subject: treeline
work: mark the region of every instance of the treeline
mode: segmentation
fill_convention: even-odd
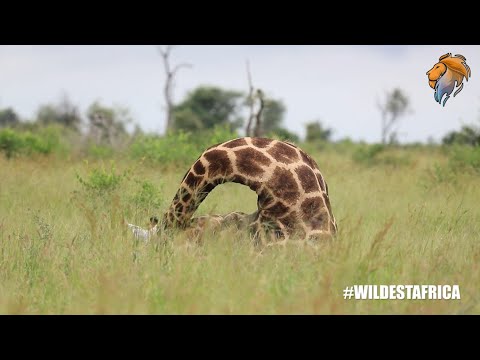
[[[295,142],[300,142],[299,136],[284,126],[286,107],[281,100],[271,98],[262,93],[256,97],[239,91],[210,86],[200,86],[189,92],[183,100],[171,108],[171,126],[166,134],[146,134],[131,116],[129,109],[118,106],[107,106],[97,101],[91,104],[84,113],[64,94],[57,103],[41,105],[32,119],[21,119],[15,110],[11,107],[0,109],[0,150],[9,158],[19,155],[46,154],[54,153],[98,157],[107,157],[115,154],[130,155],[136,158],[145,158],[160,162],[188,162],[207,146],[249,133]],[[382,147],[395,145],[395,132],[387,131],[406,108],[405,96],[399,91],[392,91],[382,108]],[[448,133],[442,140],[443,145],[463,144],[476,147],[480,145],[480,129],[474,126],[463,126],[460,130]],[[305,122],[306,137],[303,141],[321,146],[332,142],[333,129],[325,127],[320,120]],[[361,151],[357,155],[370,159],[377,155],[379,147],[371,147],[364,155]],[[354,143],[344,139],[336,143]]]
[[[256,134],[296,142],[300,141],[299,136],[283,126],[286,109],[285,104],[280,100],[262,96],[261,108],[255,113],[247,114],[254,106],[251,97],[239,91],[229,90],[211,86],[201,86],[189,92],[183,100],[172,108],[172,125],[166,134],[146,134],[131,116],[129,109],[117,106],[110,107],[96,101],[87,108],[84,115],[76,105],[64,94],[57,103],[41,105],[32,119],[22,119],[12,107],[0,109],[0,150],[9,158],[20,154],[49,153],[72,153],[95,156],[107,156],[127,150],[138,155],[143,152],[147,152],[148,157],[157,157],[165,151],[175,151],[178,156],[181,152],[180,147],[193,148],[198,152],[198,148],[246,134],[247,123],[252,116],[262,118],[254,121]],[[332,129],[325,129],[318,120],[306,124],[307,140],[315,140],[329,141]]]

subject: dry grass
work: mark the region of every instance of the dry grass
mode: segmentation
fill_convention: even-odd
[[[295,246],[269,248],[260,254],[254,250],[245,234],[228,231],[216,236],[208,235],[204,246],[193,246],[184,233],[173,234],[166,245],[152,243],[147,245],[134,243],[131,233],[121,226],[121,217],[142,226],[151,214],[166,209],[186,169],[165,170],[151,165],[116,161],[119,172],[128,168],[136,170],[109,196],[88,197],[75,177],[75,171],[85,175],[85,163],[78,161],[64,161],[51,158],[0,160],[0,313],[7,314],[445,314],[480,313],[480,243],[480,216],[478,176],[457,173],[456,186],[429,179],[427,170],[438,158],[419,153],[417,159],[406,165],[369,167],[355,164],[346,156],[330,152],[314,154],[329,184],[333,209],[341,230],[335,242],[318,250]],[[343,300],[343,288],[355,284],[459,284],[462,300]],[[241,185],[224,184],[213,191],[199,209],[199,213],[252,212],[255,208],[256,194]],[[162,209],[131,201],[140,189],[136,180],[148,180],[160,189]]]

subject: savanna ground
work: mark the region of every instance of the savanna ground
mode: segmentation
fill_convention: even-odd
[[[332,205],[339,227],[339,233],[334,242],[317,250],[298,246],[272,247],[259,254],[245,234],[228,230],[218,235],[207,235],[203,246],[192,245],[184,233],[173,234],[166,245],[136,243],[131,232],[122,225],[122,218],[143,226],[151,214],[161,215],[171,201],[188,165],[117,158],[100,160],[50,156],[0,158],[0,313],[6,314],[480,314],[480,199],[479,174],[466,167],[451,166],[453,157],[438,147],[401,148],[366,152],[338,147],[302,146],[316,159],[329,185]],[[345,300],[342,295],[343,289],[355,284],[459,284],[462,300]],[[198,214],[238,211],[251,212],[256,208],[256,195],[248,188],[235,184],[225,184],[216,188],[201,205]]]

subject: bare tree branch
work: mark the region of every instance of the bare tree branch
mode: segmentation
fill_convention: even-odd
[[[250,112],[246,129],[246,136],[251,136],[251,127],[254,116],[254,98],[253,96],[254,88],[252,84],[251,71],[250,73],[249,61],[247,60],[246,62],[247,76],[249,87],[249,91],[247,99],[249,105],[250,111]]]
[[[174,47],[173,45],[167,45],[165,49],[161,46],[156,46],[162,58],[166,75],[166,79],[164,89],[164,95],[166,103],[166,132],[172,129],[173,125],[173,95],[174,77],[179,69],[183,67],[187,68],[191,68],[193,65],[186,63],[178,64],[171,70],[170,62],[170,58],[171,52]]]
[[[390,138],[389,142],[391,143],[392,139],[396,137],[397,132],[392,130],[397,123],[400,117],[409,112],[409,99],[399,88],[395,88],[392,92],[386,92],[384,102],[377,101],[377,106],[381,114],[381,132],[382,144],[387,144],[387,138]]]
[[[257,91],[257,96],[260,102],[260,106],[258,111],[256,115],[256,123],[254,131],[254,136],[257,137],[261,136],[261,117],[264,107],[264,98],[263,93],[259,88]]]

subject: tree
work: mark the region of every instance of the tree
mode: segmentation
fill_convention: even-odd
[[[249,90],[244,105],[248,106],[250,111],[245,132],[247,136],[253,136],[257,137],[261,136],[262,132],[262,116],[265,104],[264,95],[262,90],[260,89],[255,90],[253,85],[251,73],[248,59],[246,64],[247,74],[247,78],[249,86]],[[258,108],[255,114],[254,110],[256,101],[258,104]]]
[[[377,105],[381,113],[381,133],[382,143],[386,144],[388,138],[388,142],[391,143],[395,141],[398,133],[394,130],[394,126],[398,123],[399,119],[406,114],[409,109],[409,99],[400,88],[396,88],[391,92],[387,93],[383,103],[378,102]]]
[[[463,125],[460,131],[453,131],[444,136],[441,142],[446,145],[458,144],[474,146],[480,146],[480,129],[471,126]]]
[[[20,121],[18,116],[13,109],[9,107],[0,111],[0,127],[9,127],[17,125]]]
[[[79,131],[82,120],[77,106],[73,105],[66,94],[63,94],[58,104],[51,104],[43,105],[38,109],[36,118],[38,123],[42,125],[45,125],[53,123],[59,124],[72,129],[76,131]]]
[[[89,122],[88,137],[98,144],[114,146],[118,145],[121,139],[127,135],[126,126],[132,120],[128,109],[120,107],[109,108],[102,105],[96,100],[87,110],[87,117]]]
[[[174,125],[173,108],[174,108],[173,97],[174,78],[178,70],[182,67],[190,67],[193,65],[184,63],[179,64],[172,68],[170,63],[170,59],[171,51],[174,47],[171,45],[169,45],[164,49],[160,46],[157,47],[160,54],[163,60],[166,78],[164,89],[164,93],[166,104],[166,133],[173,129]]]
[[[318,141],[318,140],[327,142],[330,141],[332,133],[333,133],[332,129],[328,128],[325,128],[319,120],[315,121],[313,121],[306,124],[306,141],[309,142],[314,141]]]
[[[284,115],[286,110],[284,103],[280,100],[268,99],[264,99],[264,105],[263,116],[261,128],[263,134],[274,132],[279,129],[283,129],[281,125],[284,119]]]
[[[174,129],[178,130],[180,129],[192,131],[214,128],[216,125],[229,124],[232,130],[236,130],[242,125],[243,121],[240,115],[240,107],[239,100],[242,96],[241,92],[229,90],[224,90],[217,87],[201,86],[190,92],[184,101],[173,108],[173,115],[175,119]]]

